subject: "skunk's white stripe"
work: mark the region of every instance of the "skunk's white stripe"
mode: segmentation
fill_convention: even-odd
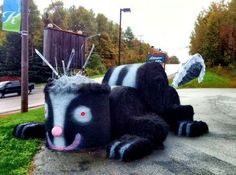
[[[53,140],[53,144],[58,147],[65,147],[66,145],[65,144],[65,140],[64,135],[60,137],[54,137]]]
[[[190,130],[192,123],[188,123],[186,126],[186,136],[190,137],[188,136],[190,136]]]
[[[39,125],[35,123],[32,124],[29,124],[24,126],[22,131],[21,134],[21,138],[24,138],[24,134],[26,129],[32,127],[37,126],[35,125]]]
[[[188,123],[186,122],[181,122],[178,129],[178,136],[181,136],[182,134],[182,132],[184,124]]]
[[[18,136],[22,134],[22,131],[25,126],[31,123],[29,123],[28,121],[28,123],[20,124],[16,127],[15,135],[16,134]],[[19,133],[19,132],[21,128],[21,133]]]
[[[109,154],[109,158],[113,158],[115,156],[115,152],[114,152],[116,147],[120,144],[120,141],[115,142],[112,146],[111,146]]]
[[[114,85],[110,87],[111,89],[111,90],[117,87],[120,87],[118,86]]]
[[[58,94],[53,93],[49,93],[49,96],[52,104],[53,116],[53,127],[56,126],[64,128],[66,114],[66,110],[71,101],[76,97],[75,94],[69,93],[56,93]],[[64,147],[65,145],[65,143],[64,134],[60,137],[54,137],[53,142],[53,143],[55,146],[59,146]]]
[[[123,80],[122,85],[123,86],[125,86],[134,87],[135,89],[136,85],[136,76],[138,68],[144,64],[140,63],[138,64],[134,64],[128,68],[128,71],[126,75]]]
[[[114,69],[109,79],[108,83],[110,86],[115,85],[116,85],[116,82],[119,76],[119,74],[122,68],[126,66],[127,65],[122,65],[120,66],[119,66],[115,68]]]
[[[123,161],[123,156],[125,152],[130,146],[136,142],[136,140],[130,143],[128,143],[121,147],[119,151],[121,161],[122,159]]]

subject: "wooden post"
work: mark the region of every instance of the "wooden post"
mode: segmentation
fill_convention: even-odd
[[[28,110],[28,25],[29,7],[29,0],[22,0],[22,31],[21,38],[22,36],[21,43],[21,112],[27,112]]]

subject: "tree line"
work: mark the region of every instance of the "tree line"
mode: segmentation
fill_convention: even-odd
[[[84,35],[89,36],[100,33],[100,37],[94,37],[88,40],[88,45],[94,43],[96,47],[92,59],[93,64],[89,63],[92,73],[101,73],[111,66],[117,65],[118,61],[118,37],[119,25],[108,19],[107,17],[100,13],[96,15],[92,10],[88,10],[81,6],[73,6],[69,8],[65,8],[63,2],[59,0],[51,4],[45,9],[43,14],[41,15],[33,0],[30,0],[29,30],[29,79],[38,82],[42,82],[50,76],[50,71],[47,67],[42,65],[42,61],[38,58],[34,52],[35,47],[42,52],[43,48],[43,29],[50,23],[54,24],[63,30],[67,30],[75,32],[82,31]],[[19,33],[6,32],[0,31],[0,76],[4,76],[8,75],[13,76],[20,76],[21,54],[21,37]],[[139,40],[135,37],[130,26],[124,31],[122,31],[122,36],[121,63],[123,64],[139,62],[145,62],[147,54],[152,50],[150,45]],[[98,68],[94,68],[95,64]],[[0,20],[2,15],[0,14]]]
[[[224,66],[235,67],[236,63],[236,0],[232,0],[226,4],[224,1],[218,2],[220,3],[213,2],[207,10],[203,10],[199,15],[195,24],[195,27],[190,38],[190,53],[192,54],[197,52],[201,54],[208,66],[214,67],[215,66]]]

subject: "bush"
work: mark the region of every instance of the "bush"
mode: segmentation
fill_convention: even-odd
[[[29,60],[29,81],[32,82],[39,83],[43,83],[47,82],[48,78],[50,78],[52,76],[52,72],[50,68],[48,66],[44,65],[43,64],[43,63],[39,57],[37,56],[33,56],[35,57],[30,57]]]
[[[86,70],[86,74],[89,76],[97,75],[102,74],[104,74],[106,72],[106,68],[105,67],[102,63],[101,61],[101,57],[97,54],[96,53],[92,55],[91,56],[91,57],[88,62]]]

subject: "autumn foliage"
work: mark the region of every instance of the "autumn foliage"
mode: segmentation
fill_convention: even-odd
[[[50,70],[45,67],[37,56],[34,51],[35,47],[43,53],[43,29],[50,23],[63,30],[76,32],[80,31],[87,36],[86,55],[87,55],[92,44],[95,44],[95,49],[93,53],[95,56],[91,57],[93,62],[100,63],[97,68],[92,68],[93,72],[97,72],[102,73],[103,67],[108,68],[118,64],[118,41],[119,25],[110,20],[102,14],[95,14],[92,10],[88,10],[81,6],[72,6],[65,9],[63,1],[59,0],[54,2],[47,7],[42,15],[38,11],[37,7],[32,0],[30,0],[29,31],[29,79],[35,82],[41,82],[46,80],[51,75]],[[8,75],[13,76],[20,76],[21,40],[20,34],[0,31],[0,77]],[[146,57],[151,48],[149,44],[137,39],[132,32],[132,30],[129,26],[127,29],[122,29],[121,64],[139,62],[146,62]],[[101,36],[90,37],[99,34]],[[0,21],[1,19],[1,12],[0,14]],[[1,26],[1,20],[0,22],[0,28]]]
[[[223,1],[219,3],[212,3],[209,9],[202,11],[198,17],[197,21],[196,21],[194,30],[191,36],[190,51],[192,54],[197,52],[201,54],[204,58],[208,66],[219,66],[217,65],[225,66],[229,66],[234,67],[236,64],[236,0],[231,0],[228,4]]]

